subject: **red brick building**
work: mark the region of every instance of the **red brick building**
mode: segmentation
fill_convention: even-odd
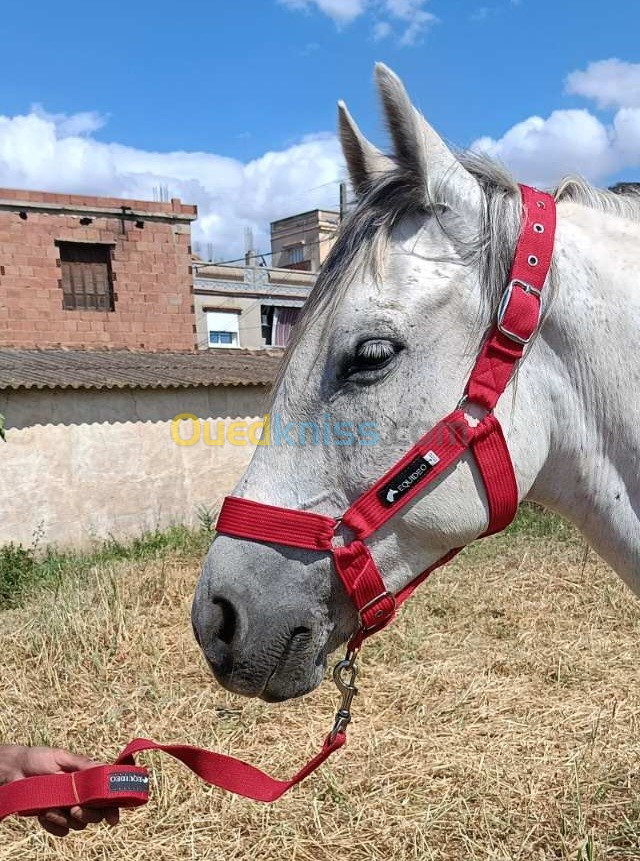
[[[163,350],[193,350],[196,342],[191,269],[191,223],[197,216],[196,208],[175,199],[168,203],[0,189],[0,347],[34,348],[67,347],[102,349]]]

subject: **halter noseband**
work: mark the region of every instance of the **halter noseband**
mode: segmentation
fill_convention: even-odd
[[[453,549],[395,594],[389,592],[365,542],[376,531],[470,451],[475,460],[484,485],[489,512],[489,524],[482,537],[504,530],[515,516],[520,498],[511,458],[499,421],[492,412],[540,323],[542,293],[552,259],[556,219],[555,202],[552,196],[521,184],[522,210],[521,228],[508,283],[500,303],[495,323],[479,354],[458,407],[430,430],[338,519],[311,512],[278,507],[232,496],[225,498],[216,527],[219,533],[237,538],[330,553],[342,585],[355,606],[360,623],[348,646],[347,657],[337,665],[335,676],[344,698],[330,740],[343,733],[350,718],[349,705],[355,691],[355,657],[365,639],[390,624],[398,608],[433,570],[449,562],[463,547]],[[482,407],[488,412],[478,424],[470,426],[461,407],[467,400]],[[336,546],[333,538],[340,525],[354,537],[344,545]],[[343,681],[349,672],[353,678]]]

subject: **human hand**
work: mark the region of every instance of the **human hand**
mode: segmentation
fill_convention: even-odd
[[[40,747],[28,747],[17,745],[0,745],[0,785],[25,778],[40,775],[81,771],[99,765],[86,757],[73,754],[63,749]],[[117,808],[96,809],[78,806],[68,809],[53,809],[39,815],[38,819],[43,828],[49,833],[58,837],[67,836],[70,830],[81,831],[90,824],[106,821],[112,827],[119,823],[119,812]]]

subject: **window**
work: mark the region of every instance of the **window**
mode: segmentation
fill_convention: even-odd
[[[235,345],[236,341],[236,334],[228,331],[209,331],[209,345],[212,346],[224,345],[231,346]]]
[[[235,312],[213,311],[207,311],[206,314],[208,336],[207,337],[209,347],[239,347],[239,314]]]
[[[300,307],[271,306],[263,305],[261,309],[261,321],[262,335],[266,346],[279,346],[286,347],[291,336],[292,330],[298,318]]]
[[[304,250],[302,244],[298,244],[293,246],[292,246],[287,249],[287,261],[289,265],[293,264],[297,264],[303,262],[304,256]]]
[[[58,242],[61,266],[63,297],[63,308],[69,310],[88,310],[115,311],[115,299],[111,266],[111,246],[104,244]]]

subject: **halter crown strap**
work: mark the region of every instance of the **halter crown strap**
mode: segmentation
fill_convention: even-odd
[[[520,186],[522,199],[521,229],[507,285],[499,307],[494,327],[482,348],[468,382],[466,392],[470,401],[492,410],[505,389],[525,349],[539,326],[541,310],[541,296],[552,261],[556,223],[556,206],[552,196],[527,186]]]

